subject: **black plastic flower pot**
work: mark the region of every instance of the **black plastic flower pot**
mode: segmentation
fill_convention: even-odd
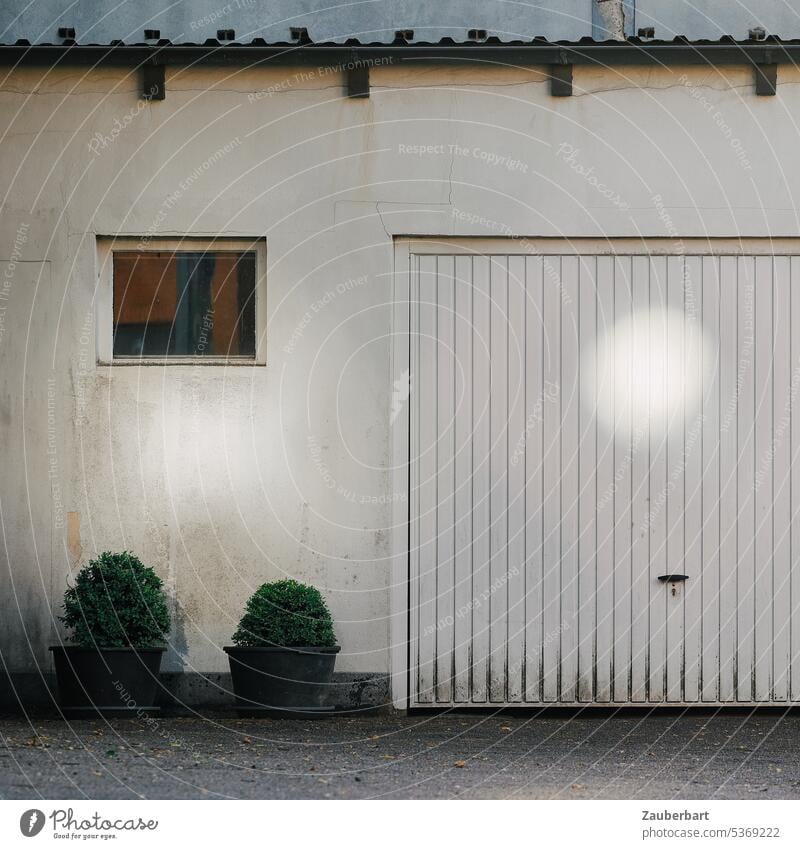
[[[327,703],[336,657],[341,647],[230,647],[224,648],[229,658],[237,709],[240,715],[270,715],[299,718],[331,714],[335,707]]]
[[[160,711],[155,704],[159,672],[164,648],[86,648],[71,646],[52,646],[61,711],[69,717],[95,714],[127,716]]]

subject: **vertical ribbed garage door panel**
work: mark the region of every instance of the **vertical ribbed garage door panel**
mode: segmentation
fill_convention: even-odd
[[[790,322],[791,316],[790,257],[775,257],[773,303],[774,369],[773,427],[774,433],[773,490],[774,494],[773,521],[774,544],[773,591],[774,606],[773,613],[774,640],[771,670],[775,700],[784,700],[788,697],[789,643],[791,571],[791,454],[790,416],[792,400],[792,372],[797,367],[792,365],[790,345],[791,341]]]
[[[699,400],[695,409],[688,405],[684,407],[685,474],[684,479],[685,520],[684,524],[685,546],[685,573],[694,576],[685,586],[684,613],[683,679],[684,685],[683,701],[694,702],[700,700],[700,685],[702,634],[703,551],[702,547],[703,415],[702,391],[703,383],[703,347],[692,333],[686,335],[684,357],[686,382],[698,387]],[[702,257],[686,257],[684,272],[684,313],[687,321],[702,325]]]
[[[485,257],[473,257],[474,284],[473,289],[473,382],[472,405],[473,412],[472,481],[472,606],[468,612],[472,622],[472,699],[480,704],[488,701],[490,637],[489,628],[490,506],[489,500],[491,439],[490,434],[490,385],[489,356],[491,308],[489,260]]]
[[[778,702],[800,698],[800,586],[795,565],[800,550],[797,509],[800,500],[800,294],[800,260],[795,256],[557,255],[412,255],[410,452],[411,704]],[[674,594],[658,575],[688,574]]]
[[[719,700],[724,702],[735,700],[737,620],[737,520],[738,503],[737,482],[738,435],[737,418],[737,401],[739,365],[737,339],[738,281],[736,257],[720,257],[720,310],[719,333],[720,414],[719,435],[711,433],[711,440],[719,439],[720,463],[720,520],[719,653]],[[704,668],[704,678],[709,676],[710,670]],[[713,500],[713,488],[707,495]]]
[[[614,601],[614,500],[613,493],[615,473],[614,459],[615,447],[612,432],[598,427],[595,421],[597,441],[596,569],[595,581],[596,591],[596,624],[594,638],[594,654],[595,700],[608,703],[612,698],[613,623]],[[607,256],[597,257],[597,272],[596,287],[597,309],[595,335],[595,352],[597,355],[598,331],[609,333],[609,344],[613,345],[614,287],[614,258]],[[596,363],[596,376],[595,409],[602,398],[613,398],[614,388],[608,372],[603,370],[598,356]]]
[[[789,633],[790,637],[790,660],[789,691],[791,700],[800,700],[800,578],[797,573],[797,564],[800,553],[800,518],[797,513],[800,502],[800,394],[797,390],[800,361],[800,296],[796,289],[800,279],[800,257],[793,257],[791,259],[791,284],[790,301],[791,323],[791,412],[790,416],[791,440],[791,567],[792,571],[789,594],[791,600]]]
[[[543,624],[543,666],[541,671],[543,682],[543,701],[552,702],[558,699],[561,609],[561,577],[559,568],[561,553],[561,476],[561,426],[560,417],[561,393],[541,404],[542,410],[541,425],[544,439],[543,462],[543,567],[542,590]],[[543,364],[544,376],[544,387],[559,386],[561,350],[561,294],[547,273],[543,287],[543,321],[544,327],[543,348],[541,352],[529,352],[530,361],[538,356]],[[546,273],[552,268],[560,281],[560,258],[548,258],[544,259]],[[545,402],[559,409],[559,415],[544,409]],[[534,429],[538,423],[532,422]]]
[[[575,701],[577,697],[578,657],[579,513],[579,423],[580,351],[577,342],[579,338],[579,288],[580,260],[576,255],[562,258],[561,277],[562,292],[561,303],[561,325],[562,347],[560,382],[567,390],[560,393],[561,436],[561,496],[560,569],[561,573],[559,655],[560,659],[558,697],[564,701]]]
[[[758,293],[758,300],[754,301],[755,321],[768,328],[769,332],[756,332],[755,338],[754,382],[755,386],[754,439],[754,497],[755,532],[754,537],[754,559],[755,575],[753,605],[754,611],[752,677],[753,698],[757,701],[770,700],[772,689],[773,613],[772,608],[774,567],[773,556],[773,469],[770,457],[773,447],[773,357],[779,354],[774,348],[773,279],[773,259],[764,256],[755,258],[755,273],[754,288]]]
[[[524,701],[524,659],[526,584],[525,567],[525,539],[526,517],[525,466],[524,459],[516,454],[516,441],[512,436],[508,441],[508,558],[511,565],[506,592],[508,617],[507,698],[510,704]],[[508,299],[509,333],[508,341],[509,435],[524,433],[525,423],[525,311],[526,279],[525,256],[511,256],[508,260]]]
[[[754,258],[742,257],[737,260],[738,317],[738,369],[739,393],[737,409],[737,457],[736,464],[738,509],[736,521],[737,551],[736,614],[736,638],[737,660],[735,667],[736,700],[750,700],[753,695],[753,652],[755,613],[754,604],[755,558],[755,445],[754,434],[756,394],[753,363],[755,343],[753,329],[754,313]]]
[[[544,477],[543,473],[544,431],[540,424],[544,382],[543,361],[529,363],[530,357],[543,351],[543,259],[535,257],[526,257],[525,338],[525,368],[524,372],[525,410],[525,446],[521,456],[515,453],[516,461],[525,468],[525,562],[522,570],[525,581],[524,677],[526,702],[540,702],[543,697],[543,634],[544,630],[543,607],[543,533]],[[538,424],[534,429],[529,429],[529,423]]]
[[[632,529],[631,552],[632,585],[631,606],[632,613],[631,632],[631,701],[642,702],[647,700],[649,667],[648,656],[651,590],[650,567],[650,535],[648,531],[650,450],[649,429],[642,427],[634,431],[631,442],[631,517]],[[647,313],[650,307],[650,265],[647,257],[632,257],[632,311]],[[637,327],[635,345],[642,350],[644,370],[649,369],[649,352],[647,341],[650,327]],[[649,404],[649,386],[645,392],[645,403]],[[586,291],[591,291],[590,284]]]
[[[455,610],[464,613],[454,617],[453,627],[454,645],[454,701],[462,703],[471,699],[472,618],[468,613],[472,604],[473,568],[473,465],[472,442],[474,429],[473,420],[473,320],[474,291],[472,269],[472,256],[459,256],[455,259],[454,306],[455,342],[454,353],[456,393],[455,398],[455,537],[454,542]]]
[[[579,398],[579,485],[578,508],[579,525],[578,552],[579,575],[578,580],[578,700],[590,702],[595,692],[596,668],[595,662],[597,609],[597,504],[598,478],[597,461],[598,453],[596,420],[597,370],[595,341],[598,315],[596,297],[581,298],[579,300],[579,316],[578,337],[581,341],[581,380],[578,388]],[[592,257],[581,258],[579,292],[594,291],[597,272],[597,260]]]
[[[436,316],[438,297],[436,270],[437,258],[428,256],[418,258],[419,296],[416,306],[418,323],[418,363],[416,385],[419,402],[415,407],[417,422],[417,439],[416,452],[419,487],[416,501],[418,522],[417,538],[418,598],[416,638],[419,663],[418,670],[417,693],[420,703],[434,702],[435,665],[437,648],[436,614],[438,593],[436,552],[437,542],[437,418],[438,412],[437,383]]]
[[[507,616],[507,582],[509,573],[508,550],[508,394],[508,346],[509,328],[507,262],[506,257],[492,257],[490,268],[490,327],[489,332],[490,406],[490,486],[488,495],[490,522],[490,556],[488,609],[490,646],[489,663],[489,700],[493,702],[506,702],[508,625]]]

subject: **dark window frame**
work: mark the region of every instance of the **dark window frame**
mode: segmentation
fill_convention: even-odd
[[[266,297],[266,240],[262,237],[245,238],[227,237],[148,237],[125,236],[121,237],[97,236],[98,275],[100,286],[97,299],[97,352],[96,361],[99,366],[119,365],[166,366],[196,365],[211,366],[266,366]],[[117,330],[117,314],[115,310],[114,274],[115,258],[120,254],[148,254],[152,253],[172,256],[184,254],[196,255],[249,254],[254,255],[254,276],[249,314],[251,326],[248,332],[254,347],[242,353],[208,353],[197,351],[170,353],[131,353],[115,350],[115,337]],[[237,308],[237,317],[241,317]]]

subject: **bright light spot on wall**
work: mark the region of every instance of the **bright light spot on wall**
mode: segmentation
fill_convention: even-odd
[[[649,429],[651,437],[672,427],[684,427],[684,419],[693,419],[701,410],[704,374],[713,363],[713,349],[703,331],[700,319],[682,310],[665,308],[637,311],[620,319],[599,336],[597,346],[596,372],[597,414],[600,424],[622,437]],[[588,350],[582,360],[582,377],[586,391],[595,380],[593,351]]]

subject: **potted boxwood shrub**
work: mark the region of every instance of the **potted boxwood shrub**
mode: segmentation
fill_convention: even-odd
[[[229,659],[236,702],[240,713],[262,712],[298,716],[317,715],[331,712],[333,707],[325,704],[339,647],[336,643],[330,613],[318,589],[289,579],[262,584],[248,600],[245,612],[232,639],[234,646],[224,647]]]
[[[121,553],[105,552],[80,570],[73,585],[66,590],[64,598],[64,615],[58,618],[72,631],[73,645],[52,646],[60,704],[64,712],[72,715],[90,712],[121,714],[158,710],[154,704],[160,665],[170,624],[167,602],[160,578],[134,555],[126,551]]]

